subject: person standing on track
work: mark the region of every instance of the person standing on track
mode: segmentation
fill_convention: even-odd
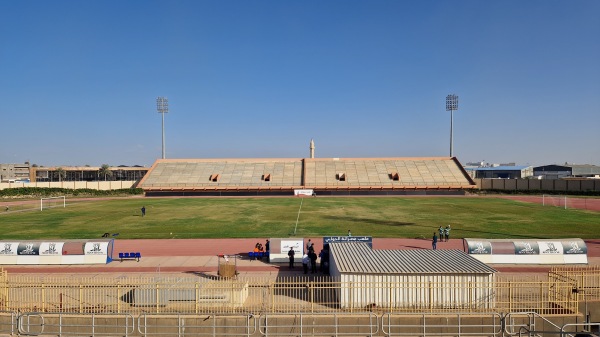
[[[289,263],[289,269],[293,269],[294,267],[294,257],[295,253],[292,246],[291,248],[290,246],[290,250],[288,251]]]
[[[438,238],[436,232],[433,232],[432,245],[432,249],[436,251]]]
[[[312,245],[311,244],[311,248],[308,253],[309,260],[310,258],[311,273],[316,273],[317,271],[317,255],[314,251],[314,249]]]
[[[310,260],[309,255],[305,253],[302,257],[302,262],[303,270],[304,274],[307,274],[308,272]]]
[[[451,231],[450,225],[447,225],[447,226],[444,231],[445,235],[445,241],[448,242],[450,237],[450,229]]]
[[[443,227],[441,225],[438,230],[439,234],[439,238],[440,242],[443,242],[444,240],[445,232]]]

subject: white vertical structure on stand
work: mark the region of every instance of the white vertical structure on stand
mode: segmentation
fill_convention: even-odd
[[[157,97],[156,101],[157,103],[157,112],[161,114],[162,116],[162,159],[166,159],[165,148],[165,136],[164,121],[164,117],[165,113],[168,113],[168,98],[164,97]]]
[[[446,111],[450,111],[451,112],[450,135],[450,157],[453,157],[453,111],[458,110],[458,96],[453,94],[449,95],[447,95],[446,100]]]

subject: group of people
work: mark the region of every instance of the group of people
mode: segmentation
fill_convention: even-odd
[[[317,255],[314,251],[314,242],[313,244],[309,238],[307,245],[306,246],[306,250],[302,258],[302,262],[304,274],[307,274],[309,269],[311,270],[311,273],[316,273],[316,267]]]
[[[317,273],[317,259],[320,258],[320,266],[319,270],[324,273],[328,273],[329,257],[329,253],[326,246],[323,248],[318,255],[315,252],[314,247],[314,243],[309,239],[306,245],[306,251],[303,255],[301,260],[304,274],[307,274],[309,270],[313,273]],[[289,264],[289,268],[292,269],[294,268],[294,260],[296,252],[294,250],[292,246],[288,252]]]
[[[255,258],[261,260],[264,255],[265,251],[268,252],[269,252],[270,248],[270,243],[268,239],[267,239],[264,247],[261,243],[256,243],[256,244],[253,250]]]
[[[438,230],[439,234],[439,240],[440,242],[449,241],[450,235],[451,226],[447,225],[445,229],[443,226],[440,226]],[[435,250],[437,249],[438,236],[436,232],[433,233],[432,244],[432,249]]]

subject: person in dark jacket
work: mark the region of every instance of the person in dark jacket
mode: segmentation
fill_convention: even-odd
[[[311,268],[311,273],[316,273],[317,271],[316,267],[317,261],[317,255],[314,251],[314,249],[311,249],[308,254],[310,260]],[[313,248],[312,245],[311,248]]]
[[[294,260],[295,250],[294,252],[293,247],[290,247],[290,250],[288,251],[289,263],[289,269],[293,269],[294,267]]]

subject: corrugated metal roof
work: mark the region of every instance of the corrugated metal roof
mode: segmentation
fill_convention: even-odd
[[[495,269],[459,250],[373,250],[366,243],[358,242],[350,242],[346,243],[330,243],[330,254],[341,273],[388,274],[442,273],[447,274],[482,274],[496,273]]]

